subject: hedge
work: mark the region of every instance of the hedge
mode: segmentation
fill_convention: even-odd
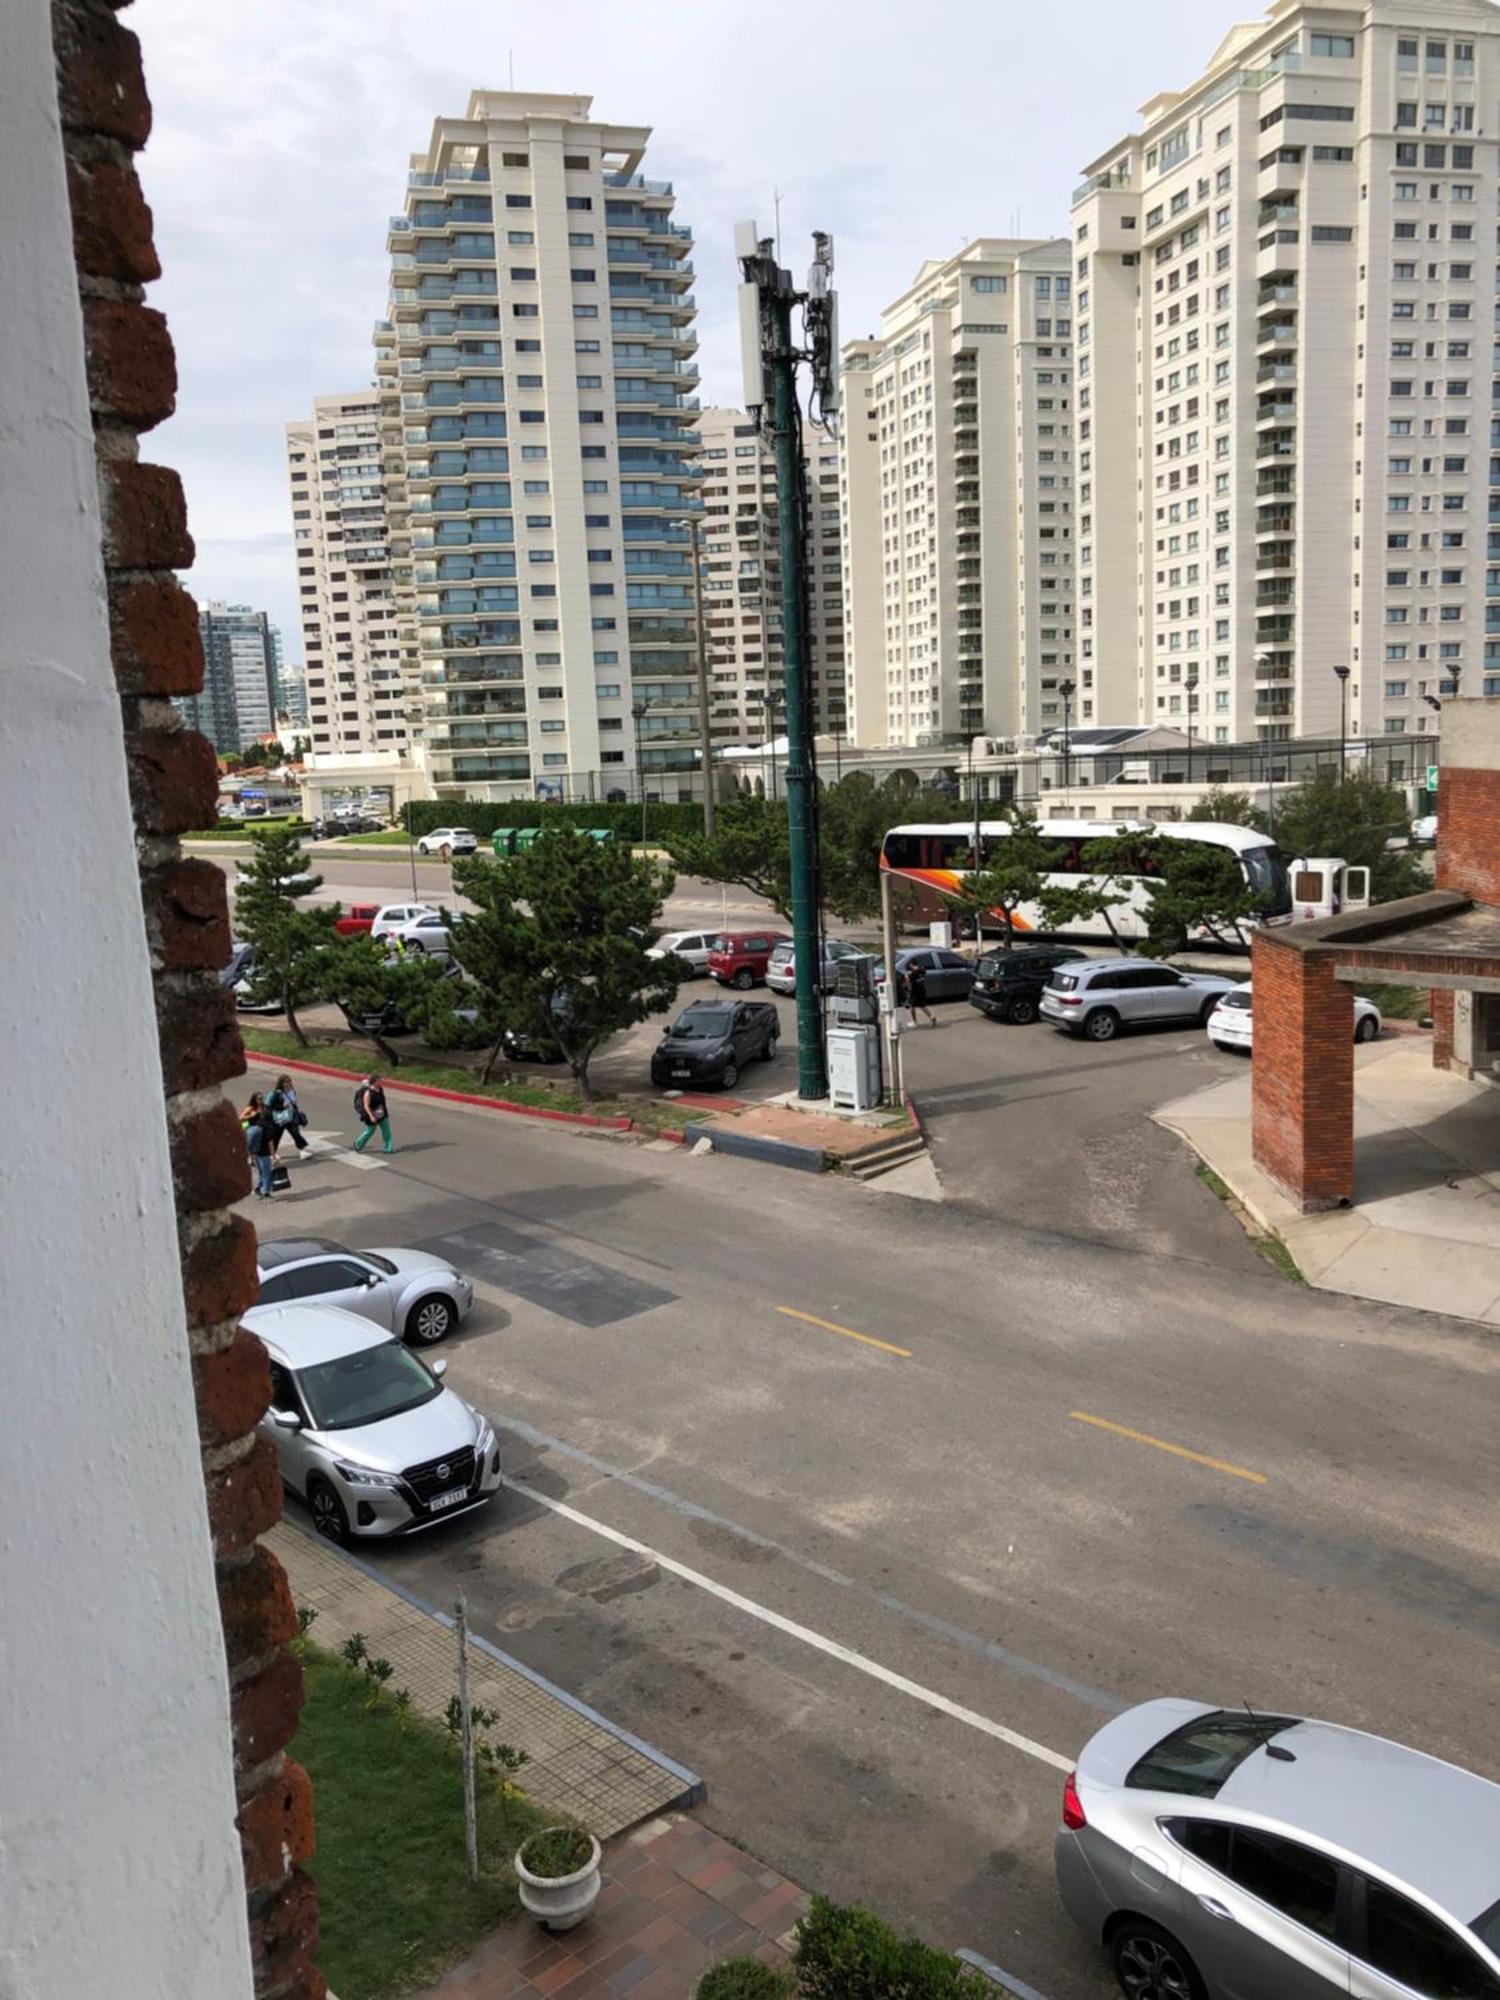
[[[809,1913],[799,1922],[793,1956],[798,1992],[806,2000],[977,2000],[994,1992],[989,1982],[953,1955],[932,1948],[913,1935],[902,1936],[876,1916],[857,1905],[841,1907],[815,1896]]]
[[[443,826],[465,827],[485,840],[499,828],[535,827],[545,824],[611,829],[626,838],[640,838],[642,819],[640,802],[578,803],[559,804],[528,800],[495,803],[443,800],[409,801],[403,812],[413,834],[419,836]],[[690,802],[648,803],[646,809],[646,838],[660,840],[676,834],[698,833],[702,828],[702,806]]]
[[[740,1957],[721,1961],[702,1975],[695,1990],[694,2000],[791,2000],[795,1989],[790,1975],[752,1958]]]

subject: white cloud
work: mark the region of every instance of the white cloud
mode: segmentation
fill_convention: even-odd
[[[586,0],[434,0],[139,0],[128,19],[142,38],[156,126],[141,167],[165,274],[152,299],[169,314],[180,366],[179,414],[146,448],[183,472],[201,558],[189,581],[200,594],[255,599],[284,627],[290,658],[300,656],[281,425],[310,409],[311,398],[371,379],[370,324],[385,311],[385,219],[402,205],[407,155],[425,142],[435,116],[462,111],[472,87],[504,87],[512,58],[517,87],[592,93],[599,117],[654,126],[648,170],[677,184],[679,218],[694,228],[704,400],[738,401],[740,383],[731,226],[750,214],[768,231],[780,188],[784,260],[800,272],[814,225],[835,233],[843,334],[867,331],[927,256],[945,256],[978,234],[1061,234],[1078,169],[1135,124],[1135,105],[1157,90],[1190,80],[1229,23],[1194,0],[1154,0],[1149,10],[1097,0],[1044,9],[1010,0],[937,0],[922,18],[888,0],[663,0],[634,9]]]

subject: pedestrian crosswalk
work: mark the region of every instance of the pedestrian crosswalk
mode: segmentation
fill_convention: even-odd
[[[361,1171],[378,1171],[388,1163],[383,1155],[355,1152],[352,1142],[336,1131],[305,1128],[303,1135],[312,1154],[336,1158],[343,1164]]]

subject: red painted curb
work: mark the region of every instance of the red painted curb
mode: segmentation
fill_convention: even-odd
[[[401,1081],[383,1070],[378,1072],[388,1089],[442,1101],[464,1104],[498,1112],[585,1127],[619,1131],[637,1130],[631,1117],[604,1117],[591,1114],[577,1114],[522,1105],[491,1097],[454,1091],[439,1087]],[[300,1059],[278,1057],[246,1049],[247,1059],[283,1069],[348,1080],[357,1079],[360,1073]]]

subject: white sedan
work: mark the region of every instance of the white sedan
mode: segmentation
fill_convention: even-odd
[[[441,956],[451,955],[451,928],[462,918],[450,918],[435,912],[429,912],[415,919],[393,927],[386,934],[399,949],[405,951],[418,951]]]
[[[466,828],[447,827],[436,829],[418,839],[417,846],[422,855],[439,855],[446,860],[455,855],[473,854],[477,852],[477,837],[473,831]]]
[[[1207,1020],[1206,1033],[1215,1046],[1227,1052],[1241,1051],[1251,1053],[1253,1030],[1251,982],[1244,982],[1224,994]],[[1379,1008],[1365,997],[1354,995],[1354,1039],[1356,1043],[1367,1043],[1379,1037],[1383,1023]]]
[[[381,906],[372,920],[370,934],[372,938],[382,938],[425,917],[435,917],[439,914],[431,906],[420,903],[395,903]]]

